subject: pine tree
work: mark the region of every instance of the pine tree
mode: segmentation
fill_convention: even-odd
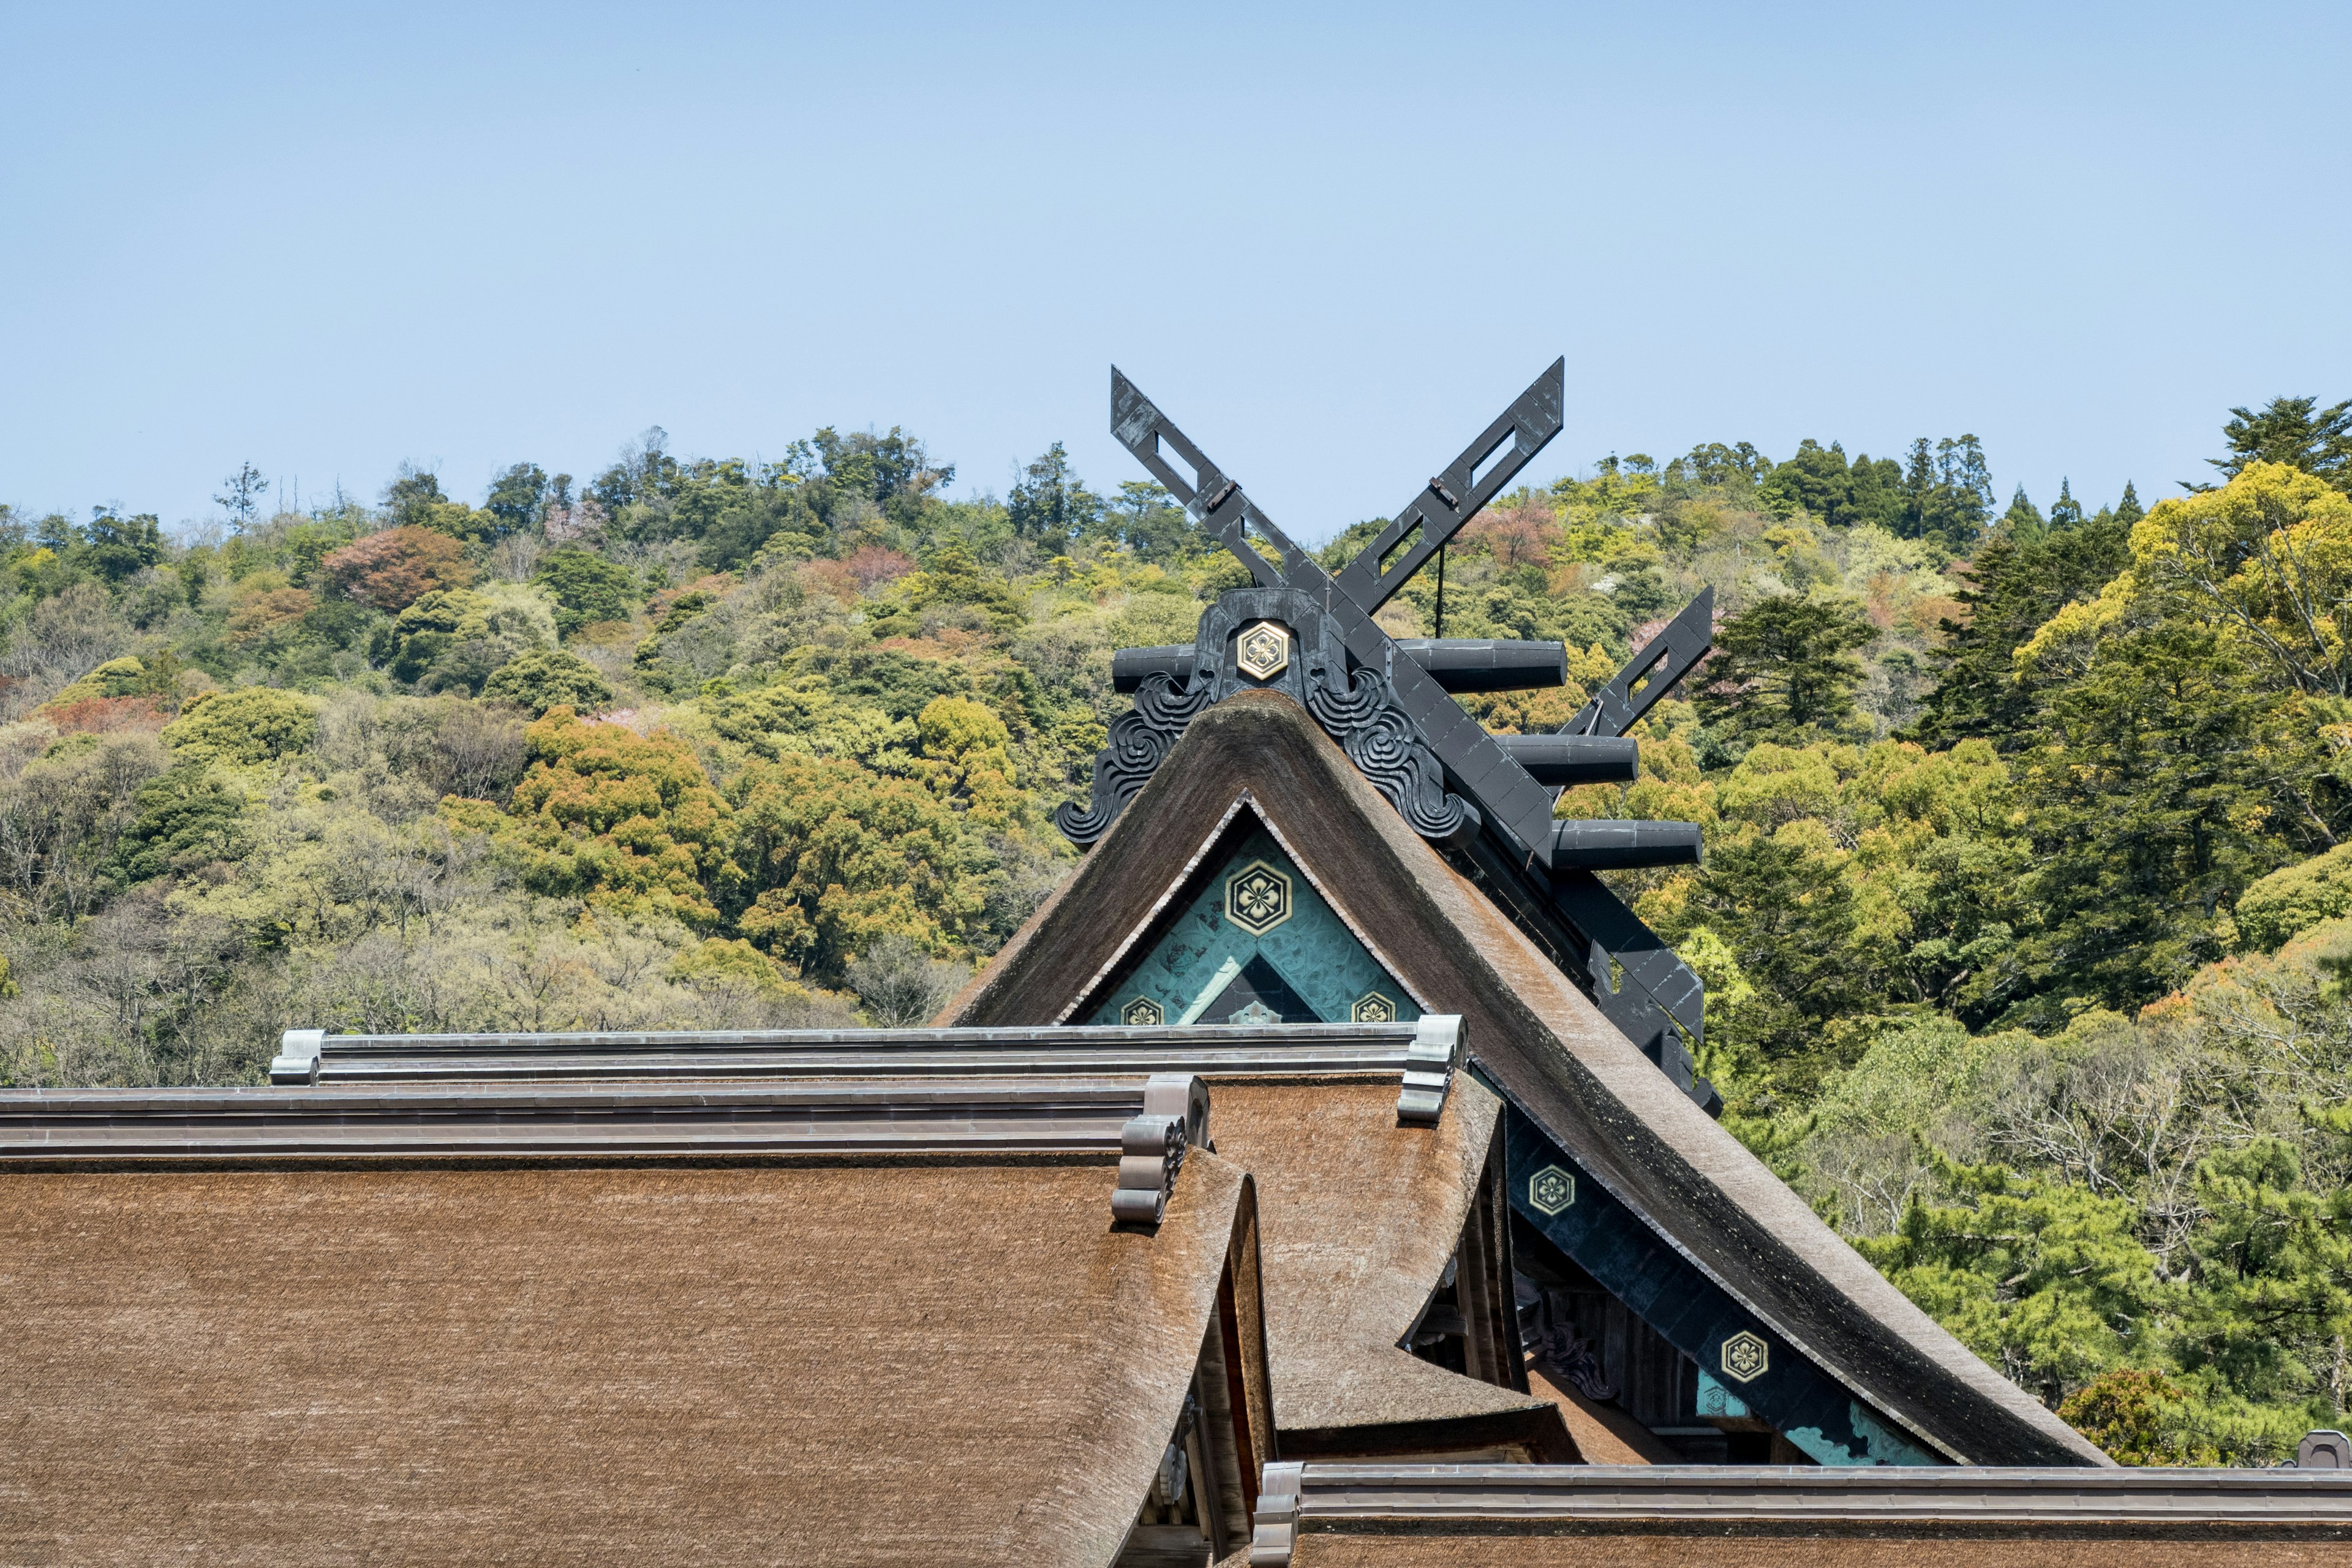
[[[1855,694],[1865,674],[1854,651],[1874,640],[1877,629],[1858,610],[1847,605],[1785,595],[1763,599],[1722,624],[1696,703],[1711,745],[1727,761],[1761,741],[1800,745],[1823,740],[1867,738],[1868,729],[1858,714]]]
[[[2070,480],[2063,479],[2061,495],[2053,504],[2049,516],[2049,526],[2053,531],[2070,530],[2078,526],[2084,521],[2084,516],[2080,503],[2072,496]]]
[[[2237,406],[2223,431],[2230,456],[2208,461],[2227,478],[2233,478],[2255,461],[2282,462],[2315,475],[2337,489],[2352,492],[2352,399],[2321,409],[2314,397],[2278,397],[2258,414]],[[2190,485],[2191,489],[2209,489],[2216,487]]]
[[[2037,542],[2043,537],[2046,527],[2042,515],[2030,500],[2023,486],[2020,484],[2000,524],[2019,542]]]
[[[1914,538],[1928,537],[1937,478],[1933,448],[1927,437],[1920,437],[1912,443],[1900,487],[1899,534]]]
[[[2019,539],[2006,517],[1968,567],[1971,585],[1957,595],[1970,612],[1967,622],[1942,621],[1943,645],[1930,656],[1941,672],[1910,738],[1940,749],[1969,736],[1985,736],[2004,752],[2026,746],[2033,694],[2017,681],[2011,662],[2012,653],[2066,603],[2092,597],[2127,563],[2129,522],[2141,513],[2129,485],[2118,507],[2063,531],[2039,529],[2033,538]],[[2080,509],[2067,491],[2062,500],[2079,517]]]

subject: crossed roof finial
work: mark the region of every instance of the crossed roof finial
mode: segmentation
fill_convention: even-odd
[[[1062,806],[1055,822],[1081,846],[1099,839],[1198,711],[1239,689],[1276,687],[1299,700],[1416,830],[1447,850],[1492,863],[1490,870],[1532,889],[1580,950],[1566,956],[1618,1026],[1685,1087],[1693,1087],[1688,1042],[1701,1038],[1703,990],[1696,976],[1593,874],[1596,869],[1696,861],[1699,838],[1695,824],[1554,821],[1555,784],[1633,775],[1633,747],[1622,735],[1709,649],[1713,594],[1704,591],[1557,735],[1493,737],[1453,700],[1449,689],[1503,689],[1531,683],[1503,673],[1533,665],[1528,648],[1549,648],[1557,685],[1566,679],[1560,646],[1394,639],[1374,616],[1562,430],[1565,358],[1542,373],[1336,574],[1327,574],[1117,367],[1112,368],[1111,433],[1249,573],[1253,587],[1229,591],[1204,613],[1193,648],[1129,650],[1119,661],[1136,660],[1136,708],[1113,723],[1088,807]],[[1279,665],[1236,663],[1234,647],[1243,634],[1271,623],[1301,640],[1301,658]]]

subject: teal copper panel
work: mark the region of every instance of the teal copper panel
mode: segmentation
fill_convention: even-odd
[[[1374,1012],[1385,1006],[1390,1019],[1411,1022],[1421,1016],[1411,996],[1376,960],[1263,828],[1252,833],[1087,1022],[1226,1024],[1230,1017],[1209,1016],[1211,1004],[1230,997],[1253,959],[1262,958],[1320,1022],[1347,1022],[1357,1018],[1360,1006]]]

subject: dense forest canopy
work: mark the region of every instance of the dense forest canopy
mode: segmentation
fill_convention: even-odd
[[[1643,725],[1642,782],[1568,791],[1559,813],[1700,821],[1706,864],[1614,879],[1708,984],[1705,1068],[1727,1096],[1727,1121],[1931,1313],[2124,1459],[2274,1461],[2352,1399],[2352,405],[2285,398],[2231,414],[2213,478],[2167,500],[1999,497],[1972,435],[1874,458],[1810,439],[1778,463],[1745,442],[1601,459],[1587,475],[1502,497],[1448,552],[1444,631],[1569,643],[1570,688],[1465,699],[1492,730],[1551,729],[1700,585],[1717,589],[1717,654]],[[773,462],[678,458],[656,429],[589,479],[515,463],[464,500],[435,472],[404,466],[377,499],[280,510],[249,465],[224,483],[217,527],[169,533],[153,514],[0,517],[0,1084],[252,1081],[285,1027],[415,1030],[887,1023],[926,1018],[1076,863],[1045,814],[1082,789],[1112,717],[1111,649],[1188,639],[1204,602],[1244,578],[1152,483],[1089,488],[1056,443],[1002,497],[949,498],[955,468],[899,429],[816,432]],[[1434,631],[1437,573],[1426,569],[1382,615],[1399,635]],[[1378,526],[1349,527],[1324,553],[1336,565]]]

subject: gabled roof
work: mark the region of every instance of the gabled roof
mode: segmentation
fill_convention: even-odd
[[[1572,1459],[1578,1453],[1555,1405],[1522,1392],[1446,1370],[1401,1348],[1454,1253],[1492,1159],[1499,1162],[1499,1100],[1476,1082],[1462,1079],[1433,1129],[1400,1127],[1394,1097],[1383,1083],[1214,1084],[1213,1130],[1219,1152],[1250,1169],[1259,1192],[1267,1344],[1276,1425],[1286,1455],[1422,1453],[1507,1447],[1540,1459]]]
[[[1941,1457],[1972,1464],[2105,1464],[2098,1450],[1975,1356],[1901,1295],[1633,1045],[1468,876],[1475,860],[1450,861],[1407,825],[1297,703],[1276,693],[1241,691],[1201,711],[1082,866],[945,1012],[940,1021],[978,1026],[1048,1023],[1084,1016],[1150,945],[1245,815],[1267,829],[1321,895],[1426,1011],[1462,1014],[1474,1064],[1549,1139],[1675,1254],[1801,1354]]]
[[[1223,1422],[1250,1435],[1208,1449],[1234,1540],[1271,1443],[1251,1178],[1199,1147],[1184,1156],[1157,1226],[1113,1221],[1129,1166],[1146,1086],[1126,1084],[775,1085],[666,1093],[623,1089],[249,1090],[241,1095],[0,1096],[0,1297],[9,1303],[10,1352],[0,1359],[0,1558],[83,1563],[363,1561],[892,1564],[1110,1563],[1118,1553],[1178,1433]],[[417,1136],[446,1142],[470,1100],[461,1156],[415,1150]],[[753,1128],[768,1145],[682,1140]],[[794,1140],[829,1103],[851,1118]],[[604,1136],[565,1143],[548,1134],[583,1124]],[[47,1121],[53,1157],[28,1156]]]
[[[278,1089],[196,1093],[215,1146],[231,1120],[253,1147],[331,1112],[344,1138],[415,1135],[418,1111],[440,1120],[473,1102],[510,1108],[493,1135],[512,1150],[583,1138],[650,1151],[699,1137],[707,1148],[786,1147],[816,1134],[883,1151],[887,1136],[944,1147],[1025,1136],[1040,1150],[1107,1145],[1150,1089],[1200,1113],[1187,1135],[1251,1170],[1270,1216],[1265,1288],[1276,1421],[1297,1454],[1508,1454],[1565,1461],[1579,1453],[1556,1405],[1517,1387],[1515,1354],[1466,1377],[1405,1351],[1482,1195],[1496,1205],[1502,1102],[1460,1073],[1459,1019],[1428,1015],[1410,1022],[1198,1026],[1080,1026],[819,1031],[628,1032],[374,1037],[291,1030],[274,1069]],[[20,1109],[0,1094],[0,1161],[31,1140],[11,1122],[43,1122],[45,1138],[73,1128],[75,1114],[35,1094]],[[1496,1311],[1465,1345],[1516,1347],[1507,1274],[1492,1258],[1493,1279],[1470,1294]],[[120,1103],[183,1105],[191,1091],[100,1091],[71,1097],[84,1121]],[[1352,940],[1327,911],[1331,927],[1309,946],[1347,972],[1334,942]],[[639,1118],[596,1131],[592,1123],[617,1109]],[[59,1152],[87,1154],[94,1142],[87,1131]],[[837,1118],[829,1131],[807,1120],[816,1110]],[[641,1118],[667,1106],[668,1127]],[[173,1117],[170,1139],[194,1131]],[[1296,972],[1301,953],[1278,948]]]

